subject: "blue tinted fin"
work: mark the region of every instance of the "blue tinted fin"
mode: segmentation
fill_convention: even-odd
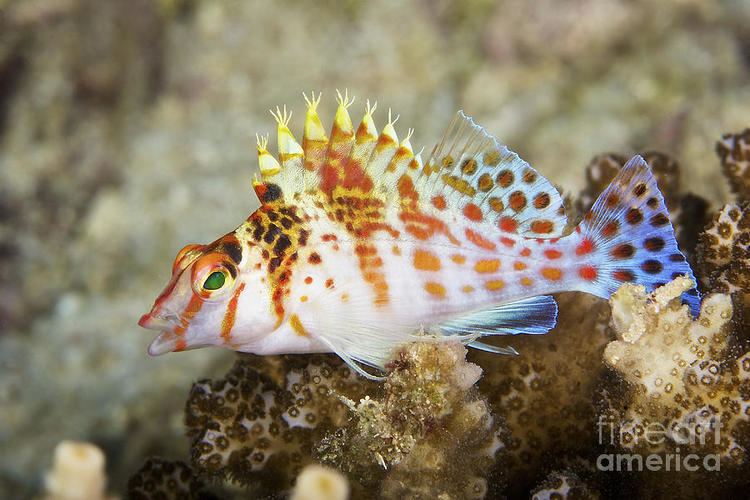
[[[582,241],[586,243],[591,252],[587,257],[598,270],[595,279],[581,283],[580,290],[608,299],[623,283],[628,282],[645,286],[648,292],[672,280],[678,276],[686,275],[696,283],[692,270],[678,247],[663,197],[650,168],[641,156],[636,155],[621,169],[613,181],[601,194],[576,230]],[[694,317],[700,312],[700,295],[694,287],[683,295],[683,302],[688,304]]]
[[[479,336],[490,335],[545,334],[556,325],[557,307],[555,300],[550,296],[536,296],[509,303],[494,306],[490,308],[473,312],[441,323],[437,325],[445,335],[475,335]],[[476,347],[481,349],[485,346],[493,349],[497,348],[479,343]]]
[[[467,344],[470,347],[475,348],[479,350],[496,354],[509,355],[519,355],[519,352],[511,346],[504,347],[500,347],[487,344],[480,341],[474,341]]]

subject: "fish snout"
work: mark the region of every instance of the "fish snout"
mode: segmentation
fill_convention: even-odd
[[[146,329],[164,331],[171,330],[179,324],[179,317],[173,314],[161,312],[153,308],[150,312],[143,314],[138,322],[138,325]]]

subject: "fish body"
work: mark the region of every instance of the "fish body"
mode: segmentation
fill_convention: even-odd
[[[355,128],[348,114],[349,98],[341,95],[330,137],[322,126],[316,110],[320,97],[309,100],[302,145],[295,140],[288,126],[291,115],[277,109],[279,160],[268,153],[267,139],[257,138],[261,180],[253,184],[262,206],[234,231],[207,245],[188,245],[176,256],[171,281],[139,324],[162,332],[148,350],[154,355],[212,344],[258,354],[335,352],[361,374],[377,379],[360,365],[382,368],[393,348],[425,331],[437,338],[456,338],[471,346],[497,353],[515,353],[514,349],[497,347],[479,341],[483,335],[542,334],[554,327],[557,309],[552,293],[575,290],[607,298],[624,282],[636,282],[650,290],[678,275],[693,275],[676,243],[662,195],[646,162],[638,155],[628,162],[577,227],[569,231],[561,196],[547,180],[460,111],[424,163],[410,144],[411,131],[399,142],[392,117],[378,134],[369,102],[362,122]],[[700,304],[697,291],[691,290],[683,299],[695,312]]]

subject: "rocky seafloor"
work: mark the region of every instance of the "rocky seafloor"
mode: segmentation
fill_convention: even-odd
[[[41,496],[57,443],[69,439],[95,443],[107,457],[108,492],[156,499],[159,489],[184,487],[195,495],[238,496],[282,494],[307,463],[318,462],[342,471],[354,496],[449,498],[548,495],[607,497],[634,495],[699,497],[747,490],[748,403],[747,360],[748,224],[748,128],[750,119],[750,6],[744,1],[642,1],[498,2],[292,2],[0,0],[0,498]],[[652,297],[624,288],[611,303],[577,294],[560,295],[560,326],[544,338],[512,339],[518,359],[470,353],[468,363],[459,347],[435,351],[420,344],[404,349],[387,382],[377,387],[356,379],[330,356],[260,358],[204,349],[150,360],[144,351],[151,337],[134,324],[165,280],[174,254],[186,242],[207,241],[234,228],[258,204],[250,185],[255,164],[253,136],[274,129],[267,108],[285,103],[302,115],[302,90],[322,90],[329,98],[338,86],[398,111],[403,125],[417,128],[412,143],[430,146],[456,109],[463,108],[568,194],[575,209],[582,214],[627,154],[659,150],[646,156],[657,172],[683,247],[708,298],[697,324],[679,314],[673,282]],[[605,416],[628,437],[651,425],[707,419],[720,415],[726,440],[697,453],[722,455],[722,472],[623,474],[596,471],[596,460],[602,453],[644,452],[633,438],[623,446],[602,446],[597,439],[597,418]],[[216,394],[236,386],[238,401],[260,390],[273,394],[278,408],[264,425],[278,432],[259,444],[234,427],[234,441],[206,442],[232,426],[215,420]],[[661,444],[658,454],[675,453],[675,440]],[[332,97],[321,104],[321,114],[333,115]],[[306,392],[321,385],[337,391]],[[409,420],[394,409],[411,408]],[[241,410],[220,413],[229,420]]]

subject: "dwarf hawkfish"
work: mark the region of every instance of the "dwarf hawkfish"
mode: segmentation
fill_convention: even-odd
[[[347,108],[354,102],[341,94],[329,138],[316,112],[321,95],[309,97],[301,146],[289,130],[290,114],[277,108],[278,161],[267,150],[267,137],[257,137],[261,178],[253,183],[261,205],[236,230],[207,245],[186,245],[175,257],[170,282],[138,324],[162,332],[148,347],[152,355],[212,345],[263,355],[297,353],[335,352],[362,376],[377,379],[372,370],[382,370],[395,346],[418,338],[457,339],[474,348],[497,353],[518,354],[512,347],[497,347],[478,340],[484,336],[546,333],[556,325],[557,307],[552,292],[581,291],[607,299],[624,282],[638,283],[649,291],[679,275],[694,276],[677,244],[664,201],[648,164],[636,155],[618,173],[577,227],[565,234],[567,223],[562,197],[551,183],[462,112],[458,112],[426,162],[410,146],[411,128],[400,142],[390,112],[386,126],[378,133],[372,116],[376,106],[368,102],[363,119],[355,130]],[[695,314],[701,298],[693,289],[683,299]]]

